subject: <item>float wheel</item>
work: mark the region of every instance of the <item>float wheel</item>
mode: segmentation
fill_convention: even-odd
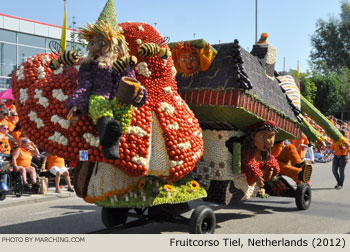
[[[296,190],[295,195],[295,199],[296,205],[299,210],[305,210],[309,208],[311,204],[311,189],[309,185],[304,183],[299,183]]]
[[[190,225],[189,230],[191,234],[213,234],[215,231],[216,223],[216,219],[214,211],[210,208],[206,206],[198,206],[193,212],[190,219]]]
[[[103,207],[102,210],[101,215],[102,221],[104,225],[106,228],[110,228],[118,225],[125,224],[128,216],[128,213],[129,209],[127,208],[107,208]]]

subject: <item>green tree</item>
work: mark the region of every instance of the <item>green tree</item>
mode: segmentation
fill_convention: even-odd
[[[325,75],[320,73],[314,72],[310,80],[315,83],[317,89],[316,96],[314,100],[314,104],[322,113],[326,115],[333,114],[345,107],[345,102],[341,93],[341,84],[337,73],[330,73]]]
[[[344,67],[338,72],[337,77],[340,84],[341,95],[344,101],[344,107],[341,109],[350,110],[350,69],[345,67]]]
[[[322,64],[326,64],[331,71],[339,71],[343,67],[350,67],[350,4],[349,0],[341,0],[341,12],[340,17],[330,17],[328,21],[323,20],[319,19],[316,24],[316,29],[315,33],[311,36],[312,50],[310,56],[315,69],[319,71],[323,69]]]
[[[69,25],[69,29],[70,27],[73,31],[70,33],[70,37],[72,42],[72,47],[71,49],[76,51],[80,56],[84,56],[82,55],[86,54],[86,41],[80,38],[79,33],[81,33],[77,30],[76,29],[75,24],[76,26],[75,17],[74,15],[72,18],[72,25]]]

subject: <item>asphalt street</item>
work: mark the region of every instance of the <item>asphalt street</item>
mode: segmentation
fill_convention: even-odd
[[[215,234],[247,234],[251,233],[262,234],[306,234],[310,233],[321,234],[345,234],[350,233],[350,181],[346,178],[343,190],[334,190],[335,181],[331,171],[331,163],[314,165],[314,170],[311,182],[312,186],[312,200],[311,207],[304,211],[297,210],[294,198],[272,197],[265,199],[255,198],[245,201],[241,201],[228,206],[214,204],[198,200],[189,203],[192,208],[203,204],[208,205],[214,209],[217,221]],[[84,202],[72,193],[65,192],[58,195],[50,191],[50,195],[26,195],[19,198],[9,196],[4,201],[0,201],[0,214],[3,218],[0,223],[0,234],[54,234],[76,234],[93,233],[104,229],[101,219],[101,208]],[[109,230],[108,233],[125,234],[155,234],[188,233],[188,225],[169,223],[150,222],[133,228]],[[187,217],[191,216],[189,211]]]

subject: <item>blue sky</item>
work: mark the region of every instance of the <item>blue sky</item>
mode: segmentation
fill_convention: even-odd
[[[212,44],[233,42],[234,39],[238,39],[242,47],[250,50],[255,41],[255,0],[128,0],[115,0],[116,9],[118,22],[125,22],[129,21],[144,22],[151,24],[157,23],[157,28],[163,36],[169,36],[171,42],[193,39],[196,32],[195,38],[202,38]],[[319,18],[326,20],[331,16],[339,17],[340,9],[340,0],[258,0],[258,37],[263,31],[269,34],[268,42],[277,48],[277,57],[276,70],[283,71],[283,58],[285,58],[285,70],[296,69],[298,60],[301,73],[309,69],[308,62],[311,49],[310,36],[315,32],[315,24]],[[12,0],[8,1],[2,0],[1,4],[0,13],[61,26],[63,18],[63,0]],[[107,0],[67,0],[67,23],[71,25],[74,15],[77,26],[82,26],[89,22],[93,22],[97,19]]]

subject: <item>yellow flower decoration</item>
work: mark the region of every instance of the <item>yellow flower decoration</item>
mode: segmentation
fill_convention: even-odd
[[[199,189],[200,187],[199,183],[197,181],[193,180],[192,180],[189,185],[191,189]]]
[[[174,190],[174,187],[172,185],[168,184],[167,184],[163,186],[163,190],[168,191],[170,192]]]
[[[142,190],[144,187],[146,183],[145,182],[142,178],[138,183],[138,189]]]

